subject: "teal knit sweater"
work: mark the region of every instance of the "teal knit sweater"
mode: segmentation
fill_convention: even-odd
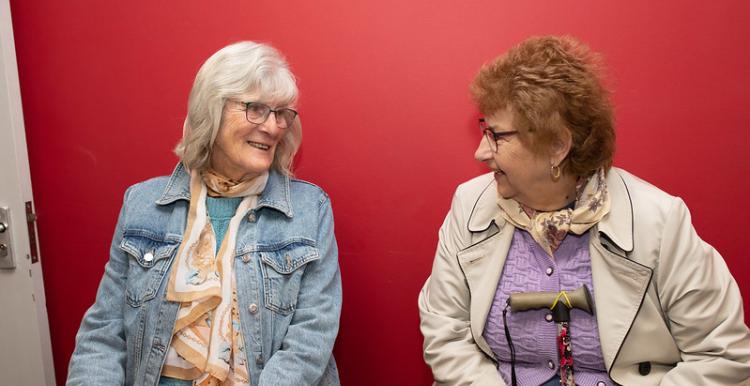
[[[217,254],[229,225],[231,218],[234,216],[237,209],[242,200],[242,197],[212,197],[208,196],[206,201],[207,211],[215,234],[216,242],[216,252]]]

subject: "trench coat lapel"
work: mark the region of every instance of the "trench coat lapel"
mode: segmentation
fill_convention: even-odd
[[[510,246],[513,233],[513,226],[505,221],[499,214],[499,209],[496,203],[497,197],[494,180],[489,180],[487,185],[476,201],[467,225],[468,230],[472,235],[472,241],[471,245],[457,253],[457,258],[466,279],[470,293],[470,309],[471,331],[477,345],[489,356],[494,358],[494,354],[485,340],[482,336],[487,316],[491,307],[507,254]]]
[[[482,336],[487,316],[491,307],[502,270],[510,245],[513,233],[513,226],[504,222],[503,227],[487,238],[458,253],[458,259],[467,281],[471,297],[470,302],[470,311],[471,329],[475,342],[488,355],[494,358],[494,354],[485,340]]]
[[[617,170],[613,168],[608,173],[607,183],[612,201],[610,212],[591,232],[590,252],[595,308],[603,356],[607,369],[611,369],[615,360],[640,308],[651,280],[652,270],[629,259],[628,255],[633,251],[633,215],[632,204],[627,188]]]

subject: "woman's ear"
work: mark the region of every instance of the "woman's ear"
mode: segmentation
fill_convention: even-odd
[[[550,159],[551,165],[555,166],[559,166],[565,159],[569,153],[572,145],[572,134],[568,128],[564,127],[560,132],[557,138],[553,142],[551,148],[550,155]]]

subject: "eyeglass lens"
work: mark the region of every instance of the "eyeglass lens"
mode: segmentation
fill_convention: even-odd
[[[256,102],[248,102],[246,105],[246,117],[249,122],[256,124],[263,124],[267,119],[272,111],[275,115],[276,123],[281,128],[287,128],[291,126],[298,114],[294,109],[284,108],[274,110],[270,107],[264,104]]]
[[[484,118],[479,118],[479,127],[488,143],[490,148],[493,152],[497,152],[497,142],[495,138],[491,128],[487,124]]]

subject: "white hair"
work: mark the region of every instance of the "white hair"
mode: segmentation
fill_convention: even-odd
[[[175,149],[175,153],[189,169],[202,170],[209,166],[212,148],[221,124],[224,106],[227,100],[237,98],[249,92],[258,94],[260,100],[273,105],[286,106],[291,105],[297,100],[298,90],[295,79],[282,55],[271,46],[249,41],[243,41],[226,46],[209,57],[199,70],[189,96],[187,116],[185,120],[182,139]],[[272,168],[286,175],[290,175],[292,160],[301,143],[302,133],[299,117],[288,130],[277,146]]]

